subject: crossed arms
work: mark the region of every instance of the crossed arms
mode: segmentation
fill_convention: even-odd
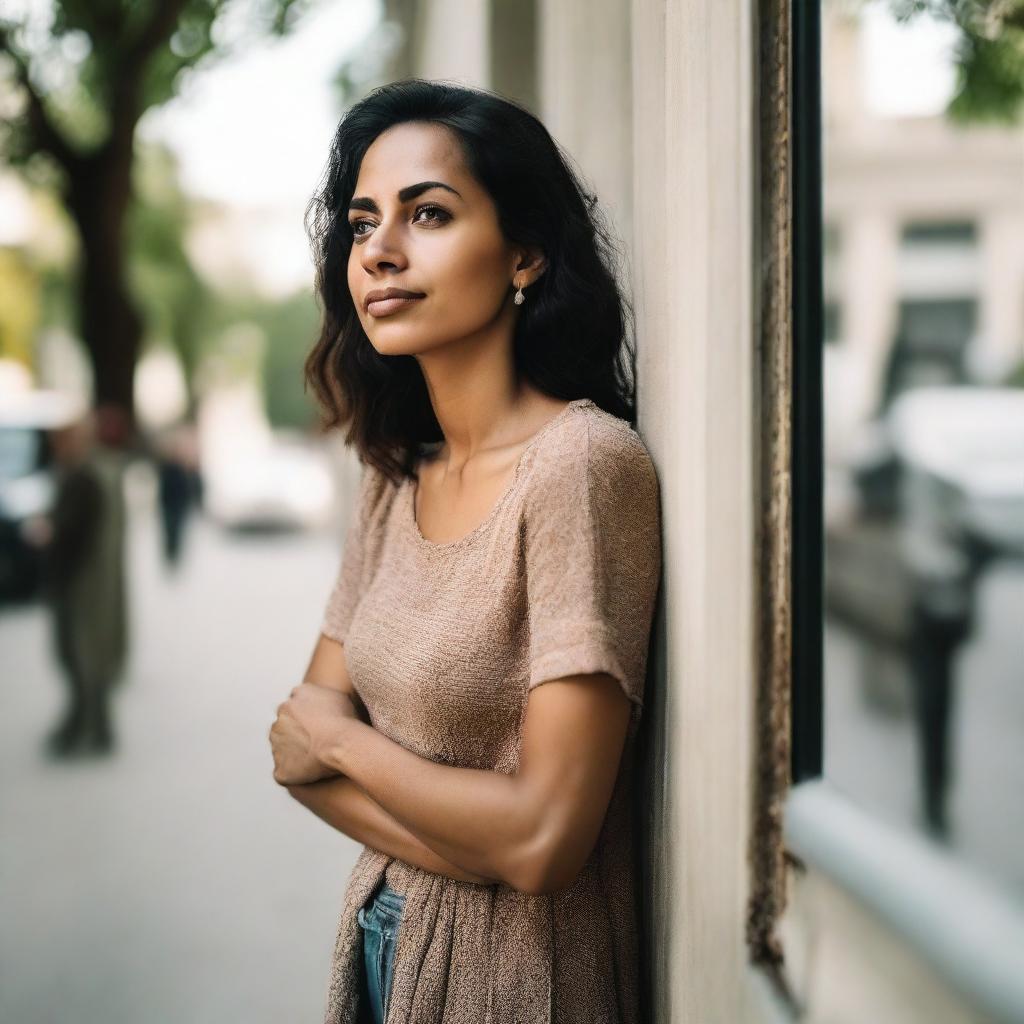
[[[304,681],[346,693],[360,714],[345,720],[328,750],[319,759],[336,774],[315,782],[285,785],[292,796],[328,824],[361,843],[434,873],[481,884],[501,882],[523,892],[538,894],[564,889],[575,879],[593,848],[608,807],[623,750],[631,705],[616,679],[607,674],[577,675],[546,682],[530,691],[523,727],[519,770],[514,774],[441,765],[418,755],[371,728],[347,671],[342,645],[321,634],[306,673]]]

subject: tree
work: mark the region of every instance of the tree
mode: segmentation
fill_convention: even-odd
[[[957,86],[947,112],[952,120],[962,123],[982,121],[1016,123],[1024,106],[1024,0],[890,0],[890,8],[897,21],[903,23],[923,14],[955,24],[960,36],[955,55]]]
[[[133,419],[133,378],[143,336],[143,321],[126,276],[127,224],[134,203],[133,176],[136,128],[143,113],[173,97],[186,74],[265,34],[284,36],[315,0],[56,0],[49,11],[30,3],[16,19],[0,8],[0,57],[5,75],[17,91],[18,103],[5,102],[0,110],[0,144],[9,162],[31,177],[50,177],[77,231],[80,248],[77,269],[76,307],[79,331],[93,367],[95,402],[117,404]]]
[[[172,151],[163,146],[150,143],[136,149],[136,197],[127,226],[129,262],[128,281],[139,301],[149,337],[172,345],[180,360],[187,391],[187,418],[192,419],[196,412],[195,375],[202,356],[204,340],[208,337],[215,297],[193,267],[186,252],[185,239],[193,217],[194,208],[178,185],[177,159]]]

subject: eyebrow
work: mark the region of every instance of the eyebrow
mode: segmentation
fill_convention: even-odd
[[[430,189],[439,188],[452,192],[462,200],[461,194],[451,186],[439,181],[424,181],[419,183],[407,186],[398,191],[397,196],[399,202],[404,204]],[[354,197],[349,204],[349,210],[362,210],[376,214],[380,213],[379,208],[374,200],[368,197]]]

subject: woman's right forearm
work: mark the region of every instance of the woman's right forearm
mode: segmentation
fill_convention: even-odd
[[[404,827],[349,778],[338,776],[311,783],[287,786],[288,793],[328,824],[355,840],[386,854],[433,873],[480,884],[490,884],[496,881],[470,872],[438,855]]]

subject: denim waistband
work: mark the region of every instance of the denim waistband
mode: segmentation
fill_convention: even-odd
[[[384,882],[377,892],[373,901],[398,914],[404,909],[406,899],[405,895],[393,889]]]

